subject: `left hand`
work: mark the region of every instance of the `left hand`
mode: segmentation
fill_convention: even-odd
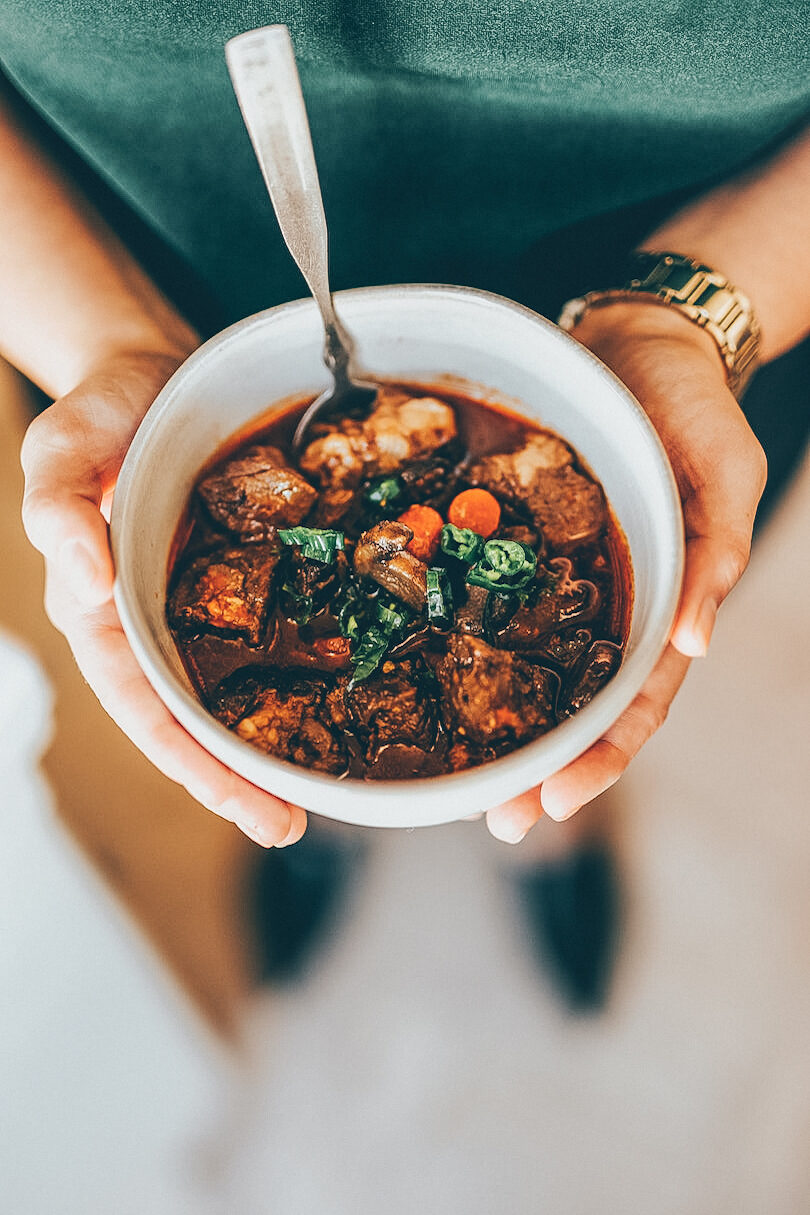
[[[692,659],[706,654],[719,606],[739,579],[748,563],[755,512],[766,481],[766,457],[726,383],[726,374],[713,339],[689,320],[661,305],[634,301],[614,303],[589,312],[573,335],[602,359],[634,393],[653,423],[667,451],[681,495],[686,537],[686,562],[681,599],[668,646],[637,698],[593,746],[538,787],[487,812],[487,823],[494,837],[510,843],[518,843],[544,812],[557,820],[566,819],[617,781],[640,748],[662,724]]]

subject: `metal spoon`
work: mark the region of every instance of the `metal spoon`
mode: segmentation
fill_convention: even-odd
[[[320,311],[325,329],[324,360],[335,382],[309,406],[297,426],[292,445],[297,455],[305,444],[307,432],[316,418],[352,411],[367,410],[376,396],[376,387],[355,377],[353,366],[353,343],[335,313],[328,277],[327,228],[306,111],[288,27],[275,24],[237,36],[226,43],[226,59],[234,90],[287,247],[306,281]]]

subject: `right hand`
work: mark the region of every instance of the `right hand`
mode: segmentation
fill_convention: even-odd
[[[136,352],[114,356],[72,391],[54,403],[31,423],[22,446],[22,462],[27,480],[22,515],[27,535],[46,560],[46,610],[52,622],[66,637],[82,673],[109,715],[155,766],[213,812],[236,824],[246,835],[263,846],[285,846],[299,840],[306,827],[305,811],[261,790],[230,770],[198,744],[170,714],[143,674],[125,638],[112,596],[114,572],[102,502],[112,492],[121,464],[141,419],[180,361],[176,354]]]
[[[757,505],[766,482],[765,456],[727,384],[727,377],[712,337],[670,309],[637,301],[621,301],[591,311],[575,331],[575,336],[619,376],[643,406],[666,448],[681,496],[685,528],[686,560],[680,603],[668,645],[637,697],[605,734],[583,753],[537,788],[489,811],[487,821],[491,833],[505,842],[519,842],[544,811],[556,820],[565,820],[616,782],[643,745],[663,723],[692,659],[706,654],[718,608],[743,573],[747,563]]]

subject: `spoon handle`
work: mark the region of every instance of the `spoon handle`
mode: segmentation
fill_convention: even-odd
[[[272,201],[283,238],[320,308],[327,334],[326,357],[333,370],[346,372],[350,353],[348,340],[335,314],[328,279],[327,229],[307,115],[288,27],[275,24],[245,33],[230,40],[225,47],[228,69],[250,139]]]

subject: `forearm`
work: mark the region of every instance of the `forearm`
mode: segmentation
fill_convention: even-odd
[[[810,127],[763,165],[723,184],[667,220],[642,242],[641,249],[678,252],[717,269],[750,298],[761,327],[761,359],[767,362],[793,347],[810,332]]]
[[[165,352],[181,357],[196,346],[197,336],[146,275],[110,229],[32,139],[17,108],[0,85],[0,249],[0,354],[55,398],[72,389],[94,369],[119,353],[135,350]]]

